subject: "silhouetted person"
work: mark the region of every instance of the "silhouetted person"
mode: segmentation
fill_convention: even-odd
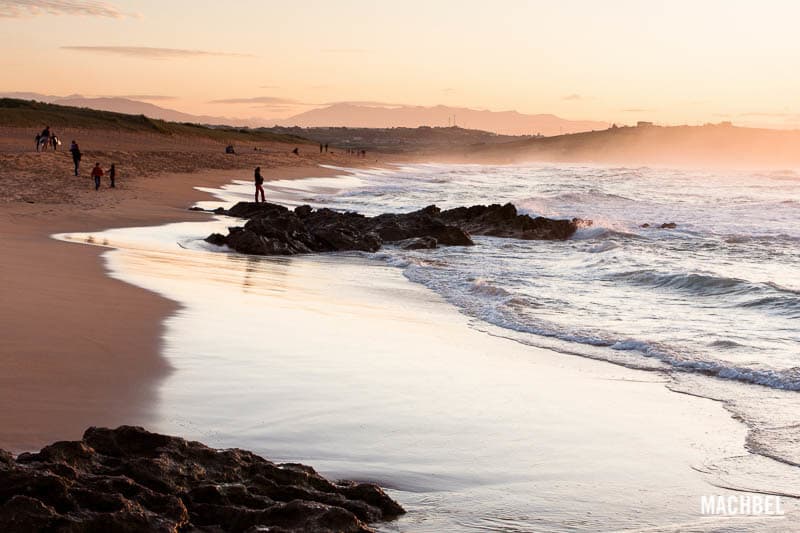
[[[293,154],[298,155],[299,155],[299,150],[296,146],[292,151]]]
[[[326,142],[324,145],[324,149],[325,153],[328,153],[328,145]]]
[[[78,144],[73,140],[70,147],[70,150],[74,164],[74,175],[78,177],[79,171],[79,166],[82,156]]]
[[[262,202],[266,202],[265,197],[263,186],[264,179],[261,174],[260,167],[256,167],[254,172],[255,190],[255,202],[258,203],[259,201],[259,194],[260,192]]]
[[[323,148],[324,150],[323,144],[320,143],[319,148],[320,153],[323,153]]]
[[[115,188],[115,181],[116,173],[115,164],[112,163],[112,164],[108,172],[108,175],[110,179],[110,186],[111,188]]]
[[[101,179],[104,174],[104,172],[100,166],[98,161],[95,166],[92,170],[91,175],[94,179],[95,185],[95,191],[99,190],[100,184]]]

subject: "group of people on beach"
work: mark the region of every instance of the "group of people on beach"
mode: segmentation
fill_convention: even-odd
[[[55,152],[61,144],[60,139],[51,130],[50,126],[48,124],[41,133],[37,133],[35,137],[35,147],[37,152],[42,151],[47,151],[48,147],[52,147]]]
[[[91,172],[91,176],[94,180],[95,188],[96,192],[100,188],[101,178],[106,174],[98,161],[93,168]],[[116,168],[113,162],[107,172],[110,182],[110,188],[116,188],[115,182],[116,176]]]
[[[71,153],[74,165],[74,174],[77,178],[79,174],[79,168],[82,156],[78,143],[74,140],[72,140],[69,151]],[[93,178],[96,192],[100,188],[101,178],[107,173],[105,172],[98,161],[92,169],[90,176]],[[110,182],[110,188],[116,188],[116,167],[113,162],[107,172]]]

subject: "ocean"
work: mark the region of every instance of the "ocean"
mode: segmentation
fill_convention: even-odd
[[[376,254],[351,253],[289,258],[244,257],[203,242],[204,236],[241,222],[228,218],[147,228],[130,228],[62,238],[111,246],[105,257],[111,275],[181,302],[182,310],[166,321],[163,353],[173,370],[160,385],[151,427],[221,446],[247,447],[277,460],[308,462],[330,477],[378,480],[411,512],[403,520],[382,527],[388,531],[551,531],[643,529],[745,530],[755,522],[709,520],[699,514],[699,497],[741,491],[783,495],[787,505],[800,496],[800,400],[800,175],[793,172],[722,172],[553,164],[506,166],[416,164],[374,169],[339,168],[340,176],[266,182],[268,200],[290,206],[305,204],[364,213],[405,212],[435,204],[440,207],[513,202],[522,214],[593,220],[567,241],[554,242],[475,237],[476,246],[407,251],[388,245]],[[199,204],[207,209],[253,198],[250,180],[233,180],[224,188],[206,190],[218,199]],[[759,528],[783,530],[785,523],[758,523]]]

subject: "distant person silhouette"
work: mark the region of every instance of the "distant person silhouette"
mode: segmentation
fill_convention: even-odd
[[[115,164],[112,163],[111,167],[108,171],[108,175],[110,180],[110,186],[111,188],[115,188],[115,184],[116,172]]]
[[[296,146],[292,151],[293,154],[298,155],[299,155],[299,150]]]
[[[74,175],[78,177],[79,171],[79,166],[82,156],[78,145],[74,139],[71,143],[70,150],[74,164]]]
[[[324,149],[325,153],[328,153],[328,145],[326,142],[324,145]]]
[[[319,149],[320,153],[323,153],[324,146],[320,142]]]
[[[104,174],[104,172],[100,166],[98,161],[95,166],[91,171],[91,175],[94,179],[95,185],[95,191],[99,190],[100,184],[101,179]]]
[[[254,172],[255,190],[255,202],[258,203],[259,201],[259,194],[260,192],[262,202],[266,203],[264,190],[263,185],[264,180],[261,172],[260,167],[256,167]]]

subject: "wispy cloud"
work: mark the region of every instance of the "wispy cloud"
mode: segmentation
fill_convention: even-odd
[[[562,100],[569,101],[575,101],[582,100],[583,98],[580,94],[574,93],[570,94],[569,94],[562,97]]]
[[[260,97],[233,98],[213,100],[208,103],[217,104],[259,104],[275,106],[276,105],[310,105],[293,99],[269,96],[258,96]]]
[[[620,111],[627,113],[641,113],[650,112],[654,111],[652,109],[644,108],[626,108],[628,109],[623,109]]]
[[[32,17],[44,15],[67,15],[90,16],[114,18],[122,18],[126,16],[137,16],[124,13],[109,2],[94,0],[0,0],[0,18],[15,18]]]
[[[230,57],[254,57],[250,54],[246,54],[192,49],[158,48],[154,47],[130,46],[61,46],[60,48],[64,50],[93,53],[118,55],[151,59],[183,58],[215,56]]]

